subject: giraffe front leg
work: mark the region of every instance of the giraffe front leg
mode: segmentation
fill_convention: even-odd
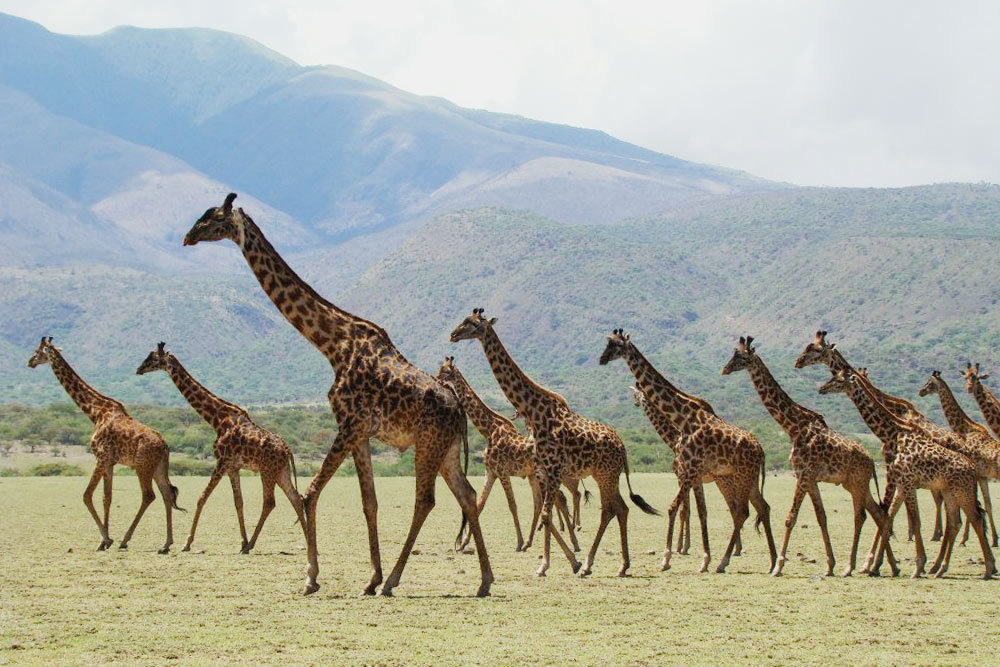
[[[128,529],[120,544],[119,549],[124,550],[128,548],[128,544],[136,527],[150,504],[155,500],[155,495],[152,489],[152,480],[148,475],[144,474],[139,477],[142,498],[140,507],[132,523]]]
[[[480,515],[487,501],[497,477],[491,469],[487,468],[484,485],[483,489],[477,502],[477,510]],[[511,510],[518,535],[518,545],[515,551],[520,551],[523,544],[523,537],[521,534],[516,511],[516,504]],[[472,537],[471,531],[467,527],[466,531],[457,547],[457,551],[464,551],[467,547]],[[513,500],[512,495],[508,495],[508,503],[510,508]],[[505,494],[508,487],[504,486]],[[507,483],[509,487],[509,477]],[[503,480],[501,484],[503,487]]]
[[[306,518],[307,548],[307,568],[304,595],[309,595],[320,589],[317,580],[319,570],[318,563],[318,552],[316,532],[318,503],[321,492],[346,457],[354,440],[361,441],[360,437],[352,433],[351,425],[347,422],[339,425],[339,429],[333,445],[327,455],[302,500]]]
[[[827,557],[828,564],[826,576],[834,576],[835,560],[833,549],[829,534],[826,515],[817,483],[813,480],[808,488],[808,492],[812,501],[817,519],[823,539]]]
[[[806,485],[800,477],[797,481],[794,493],[791,507],[785,523],[786,529],[780,553],[776,564],[771,573],[775,577],[783,575],[783,568],[787,560],[786,556],[791,534],[797,521],[797,517],[806,492]]]
[[[101,537],[101,544],[97,550],[105,550],[109,545],[105,543],[108,541],[104,525],[93,503],[93,495],[97,485],[101,480],[104,473],[103,468],[103,464],[99,461],[95,467],[90,480],[83,494],[83,501],[95,522],[99,530]]]
[[[501,485],[506,497],[514,525],[517,541],[515,551],[519,552],[523,549],[524,540],[519,521],[518,512],[516,501],[510,480],[507,476],[500,478]],[[477,503],[477,515],[481,512],[485,503]],[[467,545],[469,537],[471,537],[471,529],[467,534],[464,541]],[[484,496],[487,490],[484,486]]]
[[[200,517],[204,506],[213,491],[224,473],[224,469],[221,460],[217,464],[206,487],[198,500],[188,537],[182,550],[185,552],[190,551],[195,535]]]
[[[103,537],[102,542],[98,549],[100,551],[106,550],[112,546],[113,541],[110,537],[109,525],[110,509],[112,500],[113,480],[113,465],[109,465],[104,471],[103,486],[103,527],[102,531]]]
[[[690,482],[684,479],[679,479],[680,488],[668,511],[668,523],[666,547],[661,564],[661,571],[667,571],[671,567],[670,562],[672,555],[671,547],[673,542],[674,527],[676,518],[683,499],[687,496],[691,487]]]
[[[235,507],[239,525],[242,540],[240,554],[249,554],[248,547],[249,543],[245,524],[243,508],[243,500],[241,490],[241,483],[238,469],[229,471],[229,476],[233,493]]]
[[[368,583],[362,593],[364,595],[374,595],[383,578],[377,522],[378,504],[375,490],[369,443],[366,441],[356,446],[353,451],[353,456],[361,493],[363,511],[365,516],[368,533],[372,574]]]
[[[244,553],[249,554],[254,548],[260,533],[267,518],[275,506],[275,502],[274,489],[276,481],[272,475],[266,475],[261,474],[263,502],[262,505],[261,515]]]

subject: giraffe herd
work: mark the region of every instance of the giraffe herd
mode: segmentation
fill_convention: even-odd
[[[449,356],[434,376],[409,363],[380,326],[343,310],[323,298],[290,268],[230,193],[221,206],[208,209],[185,236],[184,246],[227,239],[237,246],[266,294],[286,319],[328,359],[335,376],[327,397],[338,427],[334,442],[304,495],[298,491],[292,450],[280,436],[257,425],[243,408],[218,397],[195,379],[161,341],[135,372],[165,371],[191,406],[216,431],[215,468],[198,502],[183,550],[190,550],[205,502],[225,474],[230,478],[244,554],[252,550],[275,503],[275,485],[283,491],[301,523],[307,556],[305,595],[319,590],[318,500],[325,486],[349,454],[355,463],[368,535],[372,574],[364,594],[393,594],[424,523],[435,502],[435,479],[440,473],[464,513],[456,547],[464,550],[472,540],[480,567],[479,596],[489,595],[494,578],[478,517],[496,480],[503,488],[513,520],[518,552],[530,547],[538,525],[544,533],[539,577],[548,572],[553,537],[575,573],[590,575],[603,535],[613,518],[620,528],[621,577],[629,571],[628,506],[619,486],[623,472],[631,502],[646,514],[660,514],[632,489],[626,447],[614,428],[576,413],[564,397],[533,380],[511,356],[482,307],[463,319],[450,335],[451,342],[478,340],[498,384],[529,430],[527,435],[485,404]],[[742,529],[753,506],[769,550],[768,573],[780,577],[803,499],[810,496],[827,556],[826,576],[834,575],[835,559],[819,484],[841,485],[853,498],[854,533],[845,577],[854,573],[862,525],[869,515],[877,528],[862,571],[876,577],[885,559],[895,577],[900,569],[889,543],[894,516],[904,505],[916,552],[915,578],[922,575],[927,561],[915,490],[930,489],[937,507],[934,536],[942,545],[929,573],[939,578],[947,572],[964,514],[967,534],[974,531],[982,549],[985,579],[998,573],[986,530],[998,546],[987,480],[1000,478],[1000,442],[965,413],[939,371],[932,373],[919,395],[937,394],[951,430],[935,425],[912,404],[876,388],[864,369],[854,369],[821,330],[806,346],[794,366],[827,365],[832,376],[818,393],[845,393],[881,444],[887,479],[881,500],[874,459],[858,442],[832,430],[821,415],[795,402],[780,386],[754,348],[752,337],[741,337],[722,375],[746,371],[765,408],[791,439],[790,462],[797,481],[779,552],[772,534],[769,505],[765,498],[765,453],[756,436],[723,420],[706,400],[678,389],[640,352],[628,333],[618,328],[607,338],[600,365],[622,358],[634,377],[633,398],[672,452],[679,490],[669,507],[661,570],[670,570],[672,554],[690,549],[690,499],[693,495],[701,529],[703,573],[711,562],[704,484],[715,482],[732,516],[733,530],[715,572],[722,573],[742,548]],[[99,393],[75,372],[49,337],[44,337],[27,365],[48,364],[73,401],[95,423],[90,445],[97,462],[83,499],[100,532],[100,551],[112,546],[109,523],[114,465],[133,467],[142,491],[142,504],[119,546],[124,550],[159,487],[166,511],[166,541],[159,553],[169,553],[178,492],[169,479],[169,449],[160,434],[132,418],[121,403]],[[383,577],[370,446],[373,437],[400,450],[414,448],[415,499],[411,525],[399,557],[387,578]],[[601,502],[600,522],[583,563],[578,560],[579,484],[588,476],[597,483]],[[248,539],[238,472],[244,468],[260,473],[264,502],[256,527]],[[982,382],[979,366],[968,364],[963,375],[991,430],[1000,434],[1000,402]],[[479,501],[465,474],[468,463],[467,418],[484,437],[486,480]],[[509,478],[526,477],[533,492],[533,520],[525,540]],[[93,505],[93,492],[103,480],[103,518]],[[681,532],[675,546],[673,536],[678,514]],[[573,494],[571,510],[561,486]]]

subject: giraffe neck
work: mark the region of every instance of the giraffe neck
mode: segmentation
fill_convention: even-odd
[[[637,383],[645,398],[646,403],[650,408],[662,413],[679,433],[687,433],[694,430],[709,417],[715,414],[713,409],[706,401],[684,393],[663,377],[630,341],[625,347],[625,360],[636,379]]]
[[[995,433],[1000,433],[1000,400],[997,399],[990,389],[986,387],[980,382],[976,382],[973,386],[973,394],[980,408],[987,423]]]
[[[973,421],[962,408],[948,385],[944,380],[938,377],[938,388],[937,392],[939,396],[945,416],[951,429],[960,435],[965,435],[974,429],[976,425]]]
[[[478,431],[488,440],[496,430],[507,428],[517,430],[513,423],[487,406],[470,386],[462,374],[456,368],[456,380],[452,385],[463,409]]]
[[[338,372],[346,366],[356,347],[366,339],[376,346],[393,346],[387,334],[377,325],[342,310],[323,298],[308,284],[297,275],[274,248],[249,216],[242,214],[243,224],[237,241],[247,262],[265,292],[285,318],[308,340],[323,353]]]
[[[889,409],[879,402],[877,398],[864,383],[850,382],[847,391],[849,397],[853,401],[866,424],[872,432],[883,444],[883,455],[888,464],[895,458],[898,437],[907,429],[907,425]]]
[[[502,343],[492,327],[488,327],[481,340],[485,354],[498,383],[511,404],[515,407],[531,428],[536,433],[547,425],[548,410],[569,410],[568,406],[563,398],[554,392],[546,389],[534,381],[518,366]]]
[[[790,398],[773,376],[761,358],[754,353],[753,360],[748,370],[755,388],[768,412],[793,439],[805,428],[812,424],[817,423],[825,427],[826,423],[821,415],[798,404]]]
[[[235,416],[247,416],[243,409],[218,397],[203,386],[191,375],[175,357],[171,355],[168,360],[167,372],[181,393],[196,412],[219,433],[227,418]]]
[[[653,408],[648,400],[642,397],[641,404],[644,412],[659,436],[672,450],[676,450],[677,441],[681,434],[674,426],[666,416]]]
[[[122,404],[116,400],[101,394],[83,380],[68,363],[59,351],[55,351],[54,357],[50,362],[53,371],[67,393],[81,410],[95,423],[110,414],[118,413],[128,416],[127,412]]]
[[[890,410],[899,417],[907,417],[927,424],[930,420],[924,415],[910,402],[881,390],[867,378],[856,374],[853,368],[838,350],[834,350],[829,366],[832,372],[848,371],[854,374],[875,396],[882,405]]]

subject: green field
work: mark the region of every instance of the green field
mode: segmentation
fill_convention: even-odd
[[[99,536],[80,499],[86,478],[0,478],[0,664],[88,664],[111,661],[127,664],[334,664],[571,663],[575,664],[744,663],[965,663],[996,660],[989,629],[999,584],[982,581],[977,549],[958,547],[946,580],[824,578],[824,552],[811,507],[803,505],[783,579],[766,577],[766,543],[748,525],[744,532],[745,555],[734,559],[727,575],[697,574],[701,548],[674,558],[671,572],[657,570],[664,542],[664,519],[630,511],[631,578],[618,579],[618,534],[613,525],[606,534],[590,580],[575,578],[554,546],[552,569],[545,580],[534,577],[541,544],[516,554],[509,515],[498,486],[483,516],[496,581],[490,599],[473,598],[479,579],[476,556],[451,552],[459,511],[443,483],[438,486],[438,504],[426,524],[394,599],[358,597],[369,576],[367,540],[355,479],[335,477],[322,496],[320,509],[321,591],[310,597],[300,597],[305,559],[302,539],[289,506],[280,497],[253,556],[241,556],[230,490],[224,481],[207,504],[192,553],[179,553],[192,515],[175,515],[175,551],[167,557],[155,554],[165,534],[162,503],[152,505],[127,551],[95,552]],[[386,574],[391,568],[411,519],[413,486],[411,478],[378,478],[381,540]],[[849,496],[841,490],[823,486],[840,571],[847,560],[851,526]],[[139,502],[137,483],[133,477],[117,477],[112,512],[112,536],[120,538]],[[794,482],[788,475],[766,480],[776,538],[780,540]],[[663,511],[677,486],[670,475],[634,475],[634,489]],[[731,523],[715,488],[708,491],[714,566],[722,552]],[[176,478],[182,505],[192,510],[206,479]],[[257,478],[243,479],[248,523],[255,523],[261,495]],[[589,546],[599,513],[594,504],[584,509],[583,544]],[[530,503],[526,483],[517,483],[523,520]],[[896,552],[909,560],[914,549],[896,538]],[[924,535],[930,535],[931,512],[923,505]],[[866,547],[874,531],[870,520],[862,537]],[[912,570],[912,560],[903,561],[904,576]]]

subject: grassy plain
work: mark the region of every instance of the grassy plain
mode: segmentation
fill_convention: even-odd
[[[748,526],[744,532],[745,555],[734,559],[727,575],[699,574],[700,546],[689,556],[675,556],[671,572],[657,570],[664,542],[664,520],[631,510],[632,577],[618,579],[618,532],[613,525],[605,535],[591,579],[575,578],[554,546],[552,570],[544,580],[533,576],[541,546],[516,554],[510,517],[498,487],[483,515],[496,581],[491,598],[473,599],[479,578],[476,556],[450,551],[460,513],[444,484],[393,599],[358,597],[369,575],[367,543],[356,480],[335,477],[320,499],[321,591],[310,597],[300,597],[304,566],[303,542],[288,504],[281,497],[253,555],[241,556],[230,491],[223,482],[206,507],[192,553],[179,553],[192,514],[175,515],[175,551],[167,556],[156,555],[165,528],[161,502],[152,505],[127,551],[95,552],[99,536],[80,499],[86,478],[0,478],[0,664],[203,664],[509,664],[814,663],[961,663],[994,661],[996,653],[989,638],[999,583],[981,581],[976,548],[958,548],[945,580],[826,578],[822,545],[811,507],[804,505],[792,542],[784,578],[766,577],[766,542]],[[391,569],[409,524],[412,508],[412,478],[378,478],[381,542],[386,574]],[[823,487],[840,572],[847,559],[851,526],[849,496],[839,489]],[[112,536],[120,537],[139,501],[135,478],[117,477],[112,513]],[[774,530],[779,541],[794,482],[789,475],[766,480]],[[634,489],[663,511],[676,487],[672,475],[634,475]],[[708,490],[714,569],[731,525],[717,490]],[[182,506],[193,509],[205,478],[177,478]],[[261,495],[256,478],[243,479],[248,523],[255,523]],[[587,549],[597,524],[598,508],[585,506],[582,541]],[[530,505],[526,483],[516,484],[523,521]],[[930,535],[931,508],[923,506],[924,533]],[[896,540],[899,555],[912,558],[912,547]],[[862,537],[865,547],[874,532],[870,520]],[[912,561],[903,562],[904,575],[912,571]]]

